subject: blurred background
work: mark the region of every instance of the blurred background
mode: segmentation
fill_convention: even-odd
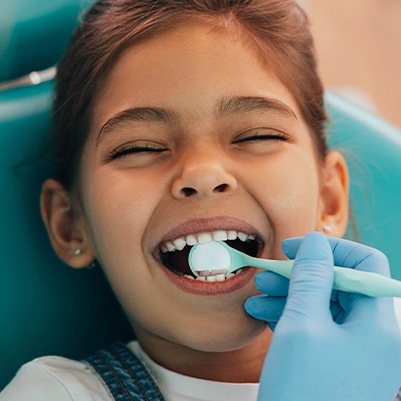
[[[325,85],[401,128],[401,0],[298,0],[307,12],[310,18],[315,39],[321,73]],[[95,0],[1,0],[0,10],[0,90],[5,81],[10,81],[35,71],[44,71],[39,76],[34,73],[30,78],[31,82],[36,83],[51,78],[55,69],[48,69],[58,62],[70,33],[76,23],[76,16]]]
[[[401,127],[401,0],[298,0],[309,15],[316,44],[321,74],[325,85]]]

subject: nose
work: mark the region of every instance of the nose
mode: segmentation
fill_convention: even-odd
[[[221,159],[208,152],[197,154],[191,152],[191,156],[186,158],[181,164],[180,172],[173,182],[171,191],[174,198],[181,199],[192,197],[204,198],[212,196],[227,194],[231,194],[236,191],[238,186],[237,181],[234,175],[228,171]]]

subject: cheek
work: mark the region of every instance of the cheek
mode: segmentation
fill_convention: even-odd
[[[319,195],[320,191],[318,171],[315,163],[301,154],[298,158],[292,157],[285,160],[281,160],[280,164],[272,164],[267,167],[262,167],[253,182],[255,197],[258,202],[264,210],[271,224],[275,234],[275,241],[280,245],[274,249],[281,249],[281,243],[282,239],[294,236],[304,235],[308,232],[316,229],[319,203]]]
[[[120,170],[118,174],[108,173],[103,172],[92,176],[86,187],[84,202],[84,208],[91,238],[99,260],[107,266],[109,259],[114,260],[126,256],[138,258],[142,252],[142,239],[150,218],[162,195],[162,190],[154,178],[152,180],[128,170]]]
[[[150,219],[156,206],[160,201],[160,191],[157,182],[141,176],[128,170],[120,170],[117,174],[113,172],[103,172],[92,175],[87,182],[83,201],[85,216],[92,247],[99,262],[112,288],[123,307],[129,316],[140,316],[144,313],[146,321],[147,314],[137,306],[149,302],[149,295],[157,305],[158,290],[153,277],[149,273],[149,268],[143,250],[143,238]],[[149,311],[150,319],[152,319],[152,315]],[[146,300],[141,303],[137,300]]]

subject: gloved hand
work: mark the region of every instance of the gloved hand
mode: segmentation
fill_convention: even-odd
[[[391,298],[375,298],[332,290],[334,265],[390,275],[386,257],[375,249],[349,241],[336,238],[329,239],[320,233],[310,233],[305,237],[283,241],[283,250],[289,258],[296,258],[289,286],[287,300],[283,302],[286,288],[284,281],[270,274],[268,281],[276,280],[276,288],[271,291],[280,297],[257,296],[248,299],[245,305],[247,312],[256,318],[271,322],[272,326],[278,320],[262,373],[258,401],[393,401],[401,384],[401,337],[396,320]],[[257,284],[259,290],[269,293],[270,287],[263,287],[264,279]]]

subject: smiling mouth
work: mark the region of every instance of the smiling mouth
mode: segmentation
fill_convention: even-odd
[[[262,240],[255,235],[251,234],[247,234],[233,230],[229,231],[223,231],[205,232],[183,236],[173,240],[164,242],[159,247],[160,258],[163,265],[172,272],[177,275],[196,280],[211,282],[218,282],[227,280],[240,273],[242,269],[238,270],[234,273],[225,274],[225,271],[214,270],[203,272],[201,276],[197,277],[193,274],[189,265],[188,258],[191,249],[193,245],[206,243],[214,241],[222,241],[226,243],[230,246],[253,257],[257,256],[263,245]]]

